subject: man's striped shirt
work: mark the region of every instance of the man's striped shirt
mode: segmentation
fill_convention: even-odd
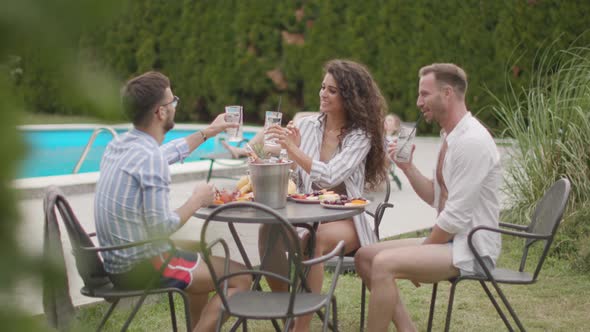
[[[98,240],[101,246],[120,245],[149,239],[160,236],[166,236],[178,229],[180,222],[178,214],[169,207],[170,176],[169,165],[185,158],[189,153],[189,147],[184,138],[178,139],[161,146],[151,135],[133,128],[127,133],[116,138],[107,146],[100,165],[100,176],[96,189],[94,212]],[[113,274],[128,272],[136,262],[158,255],[170,249],[166,242],[101,253],[104,261],[106,271]]]

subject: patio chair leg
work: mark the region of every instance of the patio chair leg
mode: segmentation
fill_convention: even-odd
[[[121,300],[116,298],[109,308],[107,312],[101,321],[96,331],[98,332],[101,331],[105,324],[108,319],[119,302]]]
[[[177,323],[176,318],[174,301],[172,292],[168,292],[168,296],[170,311],[172,325],[172,329],[174,332],[178,331],[177,327]]]
[[[339,330],[338,325],[337,308],[337,304],[336,299],[337,298],[333,297],[332,312],[332,319],[333,331],[337,331]]]
[[[365,281],[362,281],[361,288],[361,303],[360,322],[360,327],[359,331],[362,332],[364,331],[365,309],[365,305],[366,305],[365,301],[366,297],[366,286],[364,282]]]
[[[183,301],[184,305],[186,326],[187,332],[191,331],[192,326],[191,325],[190,306],[187,294],[180,290],[175,291],[180,295]]]
[[[487,286],[484,281],[480,281],[480,283],[485,292],[495,308],[497,312],[503,321],[509,331],[514,331],[514,330],[511,325],[506,316],[503,312],[496,300],[494,299],[493,295]]]
[[[322,331],[324,332],[328,331],[329,320],[330,313],[329,315],[330,308],[330,304],[328,303],[325,307],[325,313],[323,322],[323,326]]]
[[[144,293],[139,299],[137,303],[134,307],[131,313],[125,322],[124,326],[122,327],[121,331],[126,331],[131,323],[134,317],[137,313],[145,300],[146,299],[148,294]]]
[[[445,332],[447,332],[450,330],[450,326],[452,311],[453,304],[456,287],[460,279],[457,279],[451,283],[451,287],[449,296],[447,312],[445,326]]]
[[[433,285],[431,299],[429,314],[428,321],[427,330],[428,332],[432,331],[433,320],[434,316],[435,309],[435,305],[437,294],[437,289],[438,283],[434,283]]]
[[[214,162],[215,162],[214,159],[210,159],[210,164],[207,176],[206,182],[208,183],[210,181],[212,174]]]
[[[491,281],[495,289],[502,300],[504,304],[507,308],[513,319],[521,331],[525,331],[525,329],[521,322],[505,296],[498,285],[495,281]]]

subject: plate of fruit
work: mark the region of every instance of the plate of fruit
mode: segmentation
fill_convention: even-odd
[[[297,193],[288,195],[289,199],[298,203],[309,204],[319,204],[321,200],[322,195],[326,195],[335,194],[335,192],[324,189],[320,190],[314,190],[312,193],[304,194]]]
[[[288,198],[293,201],[298,203],[309,204],[317,204],[321,203],[319,198],[322,193],[321,191],[314,191],[311,193],[306,194],[298,193],[288,195]]]
[[[238,190],[232,191],[225,189],[219,190],[215,189],[215,195],[214,199],[212,203],[209,207],[211,208],[219,206],[227,203],[239,201],[253,201],[253,196],[252,192],[246,193],[242,193]]]
[[[349,198],[347,195],[329,194],[327,195],[322,195],[320,198],[320,203],[323,207],[331,209],[352,209],[363,208],[370,204],[369,200],[362,198]]]

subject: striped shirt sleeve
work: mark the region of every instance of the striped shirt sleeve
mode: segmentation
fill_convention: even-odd
[[[354,131],[346,136],[342,144],[342,148],[332,159],[327,162],[323,162],[317,159],[313,159],[310,175],[312,181],[322,187],[333,187],[341,183],[346,179],[350,177],[353,172],[359,167],[364,167],[365,159],[369,152],[371,146],[369,138],[362,131]]]
[[[160,150],[164,156],[164,157],[169,165],[173,164],[179,161],[183,162],[186,157],[190,154],[189,148],[185,138],[180,138],[171,141],[167,143],[160,146]]]
[[[139,170],[140,183],[142,187],[143,213],[147,231],[151,237],[167,235],[177,230],[180,225],[180,218],[176,212],[171,210],[169,206],[169,197],[170,175],[166,157],[161,154],[150,154],[149,158],[145,159],[144,164]]]

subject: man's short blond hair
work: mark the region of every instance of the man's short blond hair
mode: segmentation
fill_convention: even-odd
[[[437,83],[442,84],[440,83],[446,84],[452,87],[456,94],[464,97],[467,90],[468,84],[467,79],[467,75],[463,69],[456,65],[451,63],[435,63],[430,65],[422,67],[419,71],[419,77],[422,77],[431,73],[433,73]]]

